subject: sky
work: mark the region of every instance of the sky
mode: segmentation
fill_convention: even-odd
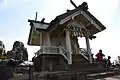
[[[67,9],[74,9],[73,5],[71,4],[69,0],[0,0],[0,32],[1,30],[0,36],[0,40],[2,40],[5,45],[7,51],[12,49],[13,43],[16,41],[22,41],[25,45],[25,47],[27,47],[29,54],[29,58],[30,60],[33,55],[34,57],[34,53],[40,48],[38,47],[36,47],[27,45],[28,38],[29,34],[30,28],[28,21],[28,19],[30,19],[34,20],[36,12],[38,12],[38,16],[37,20],[40,21],[43,17],[45,18],[45,22],[49,22],[48,23],[52,20],[57,16],[65,12],[66,12]],[[107,59],[107,56],[111,56],[113,61],[114,60],[117,59],[117,56],[120,56],[120,46],[119,48],[120,42],[120,35],[119,37],[120,31],[120,21],[120,1],[118,0],[73,0],[77,6],[81,4],[82,2],[86,1],[88,4],[89,9],[88,10],[104,25],[107,29],[97,34],[96,33],[97,38],[89,42],[92,49],[92,53],[95,54],[100,50],[98,49],[102,49],[104,54],[106,55],[106,57]],[[84,38],[80,39],[79,38],[79,42],[81,46],[81,47],[85,48],[86,47],[85,40]]]

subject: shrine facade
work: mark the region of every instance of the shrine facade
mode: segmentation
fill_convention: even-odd
[[[84,3],[80,5],[79,6],[72,10],[66,10],[68,11],[64,13],[60,15],[59,15],[49,23],[46,23],[44,18],[40,21],[32,20],[28,20],[29,23],[30,21],[30,25],[31,27],[28,41],[28,45],[35,46],[41,46],[40,50],[37,51],[35,57],[35,58],[39,60],[38,57],[42,55],[50,55],[48,56],[57,55],[57,56],[60,55],[67,61],[67,64],[73,64],[74,59],[73,61],[74,54],[83,56],[85,60],[89,61],[89,63],[91,63],[93,62],[92,57],[89,40],[95,38],[95,36],[94,35],[106,29],[104,25],[91,14],[88,10],[88,5]],[[78,41],[78,37],[85,37],[86,43],[86,52],[84,49],[80,48]],[[52,66],[51,64],[55,61],[52,61],[48,63],[52,63],[49,65]],[[44,64],[46,62],[39,62]],[[40,61],[44,61],[46,60],[42,60]],[[57,60],[56,58],[55,60]]]

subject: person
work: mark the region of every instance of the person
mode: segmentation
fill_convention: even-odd
[[[102,52],[102,50],[98,50],[100,51],[96,54],[97,60],[95,60],[99,62],[103,61],[103,57],[105,56]]]
[[[109,68],[111,65],[111,60],[110,62],[111,57],[109,55],[106,63],[106,67]]]

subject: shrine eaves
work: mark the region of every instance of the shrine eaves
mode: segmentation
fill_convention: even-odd
[[[53,20],[49,23],[44,22],[44,18],[42,21],[28,20],[29,23],[30,21],[30,25],[31,27],[28,41],[28,45],[35,45],[40,46],[41,44],[40,40],[41,38],[41,32],[47,32],[53,36],[64,36],[65,34],[64,30],[68,29],[72,32],[70,32],[71,34],[71,38],[72,36],[75,37],[84,37],[88,36],[90,39],[95,38],[94,35],[95,34],[102,31],[106,29],[106,27],[98,20],[88,11],[88,5],[83,3],[84,4],[79,5],[79,6],[72,10],[67,10],[67,12],[58,16]]]

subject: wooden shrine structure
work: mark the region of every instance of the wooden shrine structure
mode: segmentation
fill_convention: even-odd
[[[88,6],[86,2],[84,2],[80,5],[78,7],[77,5],[75,9],[71,10],[66,10],[68,11],[64,13],[60,15],[59,15],[49,23],[44,22],[45,19],[44,18],[40,21],[32,20],[28,20],[28,22],[30,22],[31,29],[30,27],[30,32],[28,40],[28,45],[34,46],[38,46],[42,47],[35,53],[34,62],[35,65],[39,65],[42,66],[36,69],[38,71],[43,71],[47,70],[51,71],[58,70],[70,70],[72,65],[73,68],[76,63],[77,67],[80,62],[80,64],[85,63],[93,63],[93,58],[91,53],[89,39],[92,39],[96,37],[94,35],[106,29],[104,25],[93,16],[88,10]],[[86,43],[86,50],[79,47],[78,41],[77,37],[85,37]],[[79,67],[80,68],[81,64]]]

